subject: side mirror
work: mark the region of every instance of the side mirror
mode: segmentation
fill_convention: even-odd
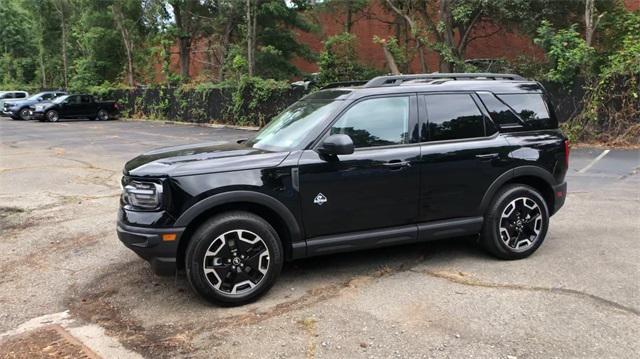
[[[43,101],[43,98],[42,97],[38,97],[37,100],[38,101]]]
[[[327,155],[346,155],[354,153],[354,145],[352,139],[348,135],[342,134],[335,134],[326,138],[322,143],[318,149],[319,153]]]

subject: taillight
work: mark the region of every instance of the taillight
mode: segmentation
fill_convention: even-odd
[[[565,156],[565,163],[567,170],[569,167],[569,152],[570,154],[569,140],[567,139],[566,138],[564,142]]]

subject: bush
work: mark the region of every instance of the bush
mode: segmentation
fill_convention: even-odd
[[[359,80],[367,80],[380,74],[380,71],[374,69],[366,66],[358,62],[358,58],[356,50],[357,38],[355,35],[348,33],[342,33],[328,38],[324,43],[324,49],[320,56],[319,64],[320,74],[318,79],[319,85],[336,82]]]

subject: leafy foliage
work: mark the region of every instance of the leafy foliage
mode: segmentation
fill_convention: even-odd
[[[588,67],[593,60],[595,53],[595,49],[587,45],[585,41],[576,30],[576,26],[573,25],[567,29],[562,29],[556,32],[552,28],[548,21],[543,21],[538,31],[538,36],[534,40],[545,52],[550,62],[550,70],[546,75],[546,79],[563,84],[571,84],[580,73],[581,69]]]
[[[319,63],[320,73],[318,81],[321,84],[336,82],[355,80],[365,80],[375,75],[379,72],[360,63],[357,54],[356,48],[358,41],[356,36],[345,32],[328,38],[324,43],[324,49],[321,53]]]

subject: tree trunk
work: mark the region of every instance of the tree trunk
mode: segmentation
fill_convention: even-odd
[[[189,36],[181,36],[179,39],[179,53],[181,72],[181,77],[184,79],[188,79],[190,75],[189,76],[190,56],[191,44],[191,40]]]
[[[174,15],[178,32],[178,39],[179,55],[181,74],[182,79],[188,79],[189,77],[191,39],[189,25],[187,17],[191,16],[190,9],[192,2],[188,0],[183,3],[187,6],[186,11],[187,15],[183,18],[183,13],[181,7],[182,3],[178,1],[174,1],[172,4],[174,11]]]
[[[247,52],[248,72],[249,76],[254,76],[255,72],[255,66],[256,62],[255,58],[256,44],[256,37],[257,15],[257,9],[259,5],[258,1],[247,0]],[[255,7],[252,12],[252,4],[253,2]]]
[[[68,90],[68,69],[67,50],[66,41],[67,43],[66,24],[66,18],[63,11],[62,13],[61,11],[62,17],[62,48],[63,64],[63,68],[64,84],[65,90]]]
[[[229,20],[225,27],[225,30],[222,39],[220,49],[219,63],[218,74],[218,81],[221,82],[225,80],[224,73],[224,68],[227,54],[227,50],[231,39],[231,35],[236,21]]]
[[[352,7],[351,0],[344,0],[346,4],[345,3],[346,9],[346,15],[345,28],[345,32],[349,33],[351,32],[352,22]]]
[[[68,70],[67,47],[67,30],[66,7],[66,0],[60,0],[52,3],[58,13],[60,14],[61,22],[61,46],[63,65],[63,77],[65,90],[69,89],[68,88]]]
[[[400,73],[394,58],[393,57],[386,44],[387,43],[383,43],[381,44],[383,49],[385,59],[387,63],[391,73],[395,75],[399,75]]]
[[[124,23],[124,16],[122,12],[113,5],[112,10],[116,24],[120,31],[125,48],[127,59],[127,76],[128,84],[131,88],[135,86],[134,74],[133,63],[133,52],[132,47],[133,47],[129,32]]]
[[[450,1],[448,0],[440,0],[440,6],[439,17],[441,22],[444,26],[443,35],[443,41],[446,47],[452,52],[454,51],[455,47],[453,31],[453,17],[451,12]],[[452,72],[454,64],[448,59],[444,58],[441,53],[440,58],[440,68],[441,72]]]
[[[592,46],[593,38],[596,29],[601,18],[605,15],[605,11],[596,17],[595,0],[586,0],[585,5],[585,42],[587,46]]]

